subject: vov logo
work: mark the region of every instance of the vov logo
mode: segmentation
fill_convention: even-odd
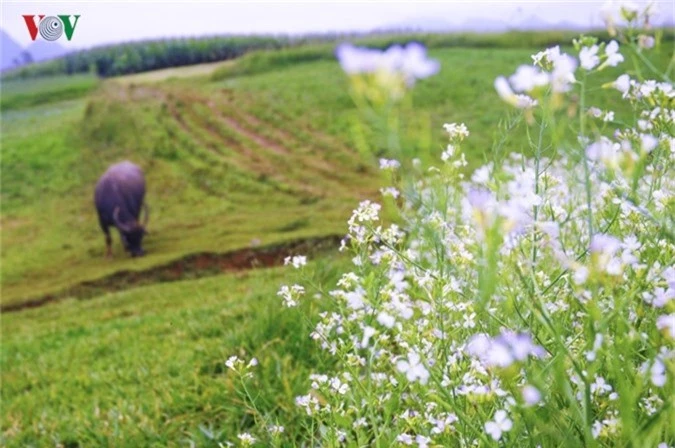
[[[37,15],[22,15],[25,21],[31,40],[35,41],[39,32],[40,36],[47,41],[54,41],[60,38],[64,33],[68,41],[71,40],[80,16],[81,15],[57,15],[53,16]]]

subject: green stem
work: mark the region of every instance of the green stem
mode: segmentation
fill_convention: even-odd
[[[586,72],[583,72],[582,80],[580,83],[581,87],[580,100],[580,136],[582,144],[581,148],[584,167],[585,186],[588,220],[589,238],[594,234],[593,224],[592,197],[590,177],[590,169],[584,146],[586,143],[586,112],[585,101],[586,87],[585,83],[586,79]]]

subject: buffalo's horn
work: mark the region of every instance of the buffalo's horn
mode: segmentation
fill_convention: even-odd
[[[113,219],[115,223],[116,226],[120,229],[126,232],[128,232],[132,230],[131,226],[128,225],[123,223],[119,220],[119,216],[120,210],[119,206],[115,208],[113,214]]]

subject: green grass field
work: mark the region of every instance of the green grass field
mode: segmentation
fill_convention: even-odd
[[[99,81],[88,76],[2,83],[2,220],[2,306],[15,305],[50,295],[66,297],[83,282],[104,279],[120,271],[141,271],[197,253],[227,251],[313,237],[344,234],[351,209],[363,198],[376,198],[381,179],[372,162],[355,151],[350,127],[355,113],[344,76],[336,61],[322,60],[288,64],[288,59],[251,55],[231,63],[215,77],[213,67],[184,68]],[[260,405],[298,424],[289,428],[291,439],[303,421],[292,400],[305,389],[306,373],[324,361],[308,335],[310,326],[294,312],[281,312],[275,292],[291,272],[282,267],[136,288],[83,301],[67,299],[38,308],[2,314],[2,446],[216,446],[251,424],[223,364],[230,355],[245,353],[261,359]],[[465,121],[472,134],[465,147],[473,164],[482,160],[491,147],[508,106],[500,104],[492,86],[495,76],[511,73],[540,48],[447,48],[430,51],[442,64],[441,74],[420,83],[414,92],[415,115],[429,135],[422,150],[440,153],[446,142],[441,127],[444,122]],[[97,178],[109,164],[128,157],[146,171],[151,218],[145,245],[147,257],[130,259],[114,234],[114,259],[104,259],[104,237],[97,224],[92,195]],[[329,254],[312,266],[320,280],[330,284],[346,261]],[[654,51],[654,61],[664,68],[672,59],[672,46]],[[588,101],[592,104],[601,84],[615,78],[618,71],[606,70]],[[524,140],[507,140],[507,150],[528,152]],[[616,103],[598,104],[623,115]]]
[[[68,301],[3,317],[2,443],[8,446],[40,446],[61,444],[65,446],[186,446],[193,442],[198,446],[217,446],[200,428],[223,433],[219,440],[231,439],[232,432],[251,423],[250,417],[242,413],[241,398],[234,393],[233,379],[223,362],[233,354],[256,356],[261,360],[260,405],[286,418],[303,419],[294,404],[294,397],[303,391],[306,374],[324,361],[307,336],[310,325],[299,319],[300,311],[279,313],[277,287],[289,273],[287,269],[273,269],[140,288],[87,301]],[[342,262],[329,258],[313,266],[321,280],[334,282]]]

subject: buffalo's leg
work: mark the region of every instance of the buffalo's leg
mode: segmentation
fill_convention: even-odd
[[[111,250],[112,243],[112,239],[108,228],[104,228],[105,237],[106,245],[106,257],[108,258],[112,258],[112,248]]]

